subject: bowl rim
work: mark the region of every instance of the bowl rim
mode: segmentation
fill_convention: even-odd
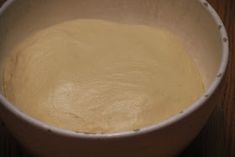
[[[44,131],[48,131],[56,134],[62,136],[70,137],[74,138],[91,139],[110,139],[130,137],[146,134],[152,132],[163,129],[180,121],[188,116],[203,106],[205,103],[212,95],[218,87],[222,80],[225,74],[228,63],[229,57],[229,42],[227,33],[224,25],[221,19],[215,10],[210,4],[207,0],[197,0],[208,12],[211,16],[218,27],[220,34],[222,46],[222,57],[219,69],[217,73],[217,77],[213,81],[203,95],[194,102],[187,108],[182,112],[162,121],[160,123],[142,128],[137,130],[120,132],[116,133],[93,133],[77,132],[60,128],[55,127],[40,121],[26,114],[21,111],[7,100],[1,93],[0,96],[0,102],[3,107],[12,113],[17,117],[35,127]],[[7,0],[0,9],[0,17],[9,6],[13,4],[16,0]]]

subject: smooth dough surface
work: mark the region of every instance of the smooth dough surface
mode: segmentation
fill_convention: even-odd
[[[183,42],[172,33],[166,30],[142,25],[130,25],[98,20],[79,19],[58,24],[39,31],[33,34],[14,48],[5,63],[3,75],[3,90],[6,97],[12,102],[22,111],[37,119],[57,127],[81,132],[100,133],[107,133],[132,130],[141,128],[158,123],[178,113],[188,107],[203,93],[204,89],[203,83],[197,68],[183,46]]]

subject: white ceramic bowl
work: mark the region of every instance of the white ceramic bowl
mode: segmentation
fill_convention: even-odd
[[[126,156],[169,157],[175,156],[183,150],[194,138],[205,124],[216,104],[219,92],[219,86],[226,69],[228,58],[228,40],[224,26],[219,17],[211,6],[204,0],[98,0],[13,0],[8,0],[0,10],[0,62],[6,56],[11,48],[28,35],[33,32],[59,22],[76,18],[95,18],[115,21],[125,23],[143,24],[164,27],[179,35],[185,42],[186,46],[198,67],[206,84],[207,89],[203,96],[182,112],[158,124],[137,130],[112,134],[96,134],[78,133],[53,127],[36,120],[24,113],[20,111],[4,97],[0,94],[0,117],[7,127],[23,145],[29,149],[34,153],[41,156],[72,157],[78,156],[85,157],[122,157]]]

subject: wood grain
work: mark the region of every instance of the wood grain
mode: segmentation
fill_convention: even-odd
[[[195,140],[181,155],[183,157],[235,157],[235,46],[235,0],[208,0],[217,11],[221,17],[224,22],[229,34],[230,42],[230,59],[227,72],[225,77],[225,81],[223,85],[223,89],[221,93],[220,104],[216,109],[214,113],[211,117],[208,123]],[[0,157],[30,157],[27,151],[24,150],[9,133],[8,131],[4,129],[3,124],[0,124]],[[1,4],[4,0],[0,0]]]

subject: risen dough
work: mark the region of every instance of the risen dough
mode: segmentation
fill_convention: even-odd
[[[21,110],[26,113],[37,119],[58,127],[81,132],[103,133],[132,130],[155,124],[178,113],[187,107],[201,95],[204,90],[203,84],[199,73],[186,51],[182,42],[173,34],[160,28],[156,28],[140,25],[131,25],[121,24],[97,20],[87,20],[76,20],[58,24],[35,33],[17,45],[11,53],[11,55],[6,61],[4,69],[3,88],[5,96]]]

